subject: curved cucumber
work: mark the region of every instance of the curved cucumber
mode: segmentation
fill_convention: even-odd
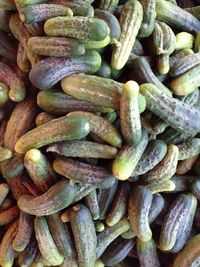
[[[68,184],[70,183],[66,181],[62,181],[58,182],[53,186],[45,193],[37,197],[35,197],[28,195],[21,196],[18,201],[18,205],[21,210],[29,214],[35,215],[38,216],[43,216],[52,214],[65,208],[71,204],[76,194],[76,187],[72,185]]]
[[[44,29],[45,33],[49,36],[61,36],[73,38],[80,40],[102,41],[103,40],[109,35],[110,31],[110,30],[106,22],[100,19],[88,17],[83,17],[78,16],[74,17],[60,17],[52,18],[47,20],[44,25]]]
[[[151,84],[144,84],[140,86],[140,93],[146,97],[147,107],[154,113],[168,123],[175,129],[188,134],[196,134],[200,129],[200,112],[196,108],[191,106],[176,99],[168,96],[162,92],[155,86]]]
[[[99,68],[101,64],[101,58],[98,52],[94,51],[87,51],[84,55],[76,57],[71,58],[55,57],[50,57],[42,60],[37,63],[31,70],[29,74],[29,78],[34,85],[42,90],[46,90],[50,88],[65,77],[75,73],[83,72],[90,73],[95,73]]]
[[[54,170],[61,175],[73,181],[77,181],[80,183],[90,184],[97,187],[102,188],[107,188],[112,187],[115,181],[115,178],[106,168],[98,166],[91,165],[86,163],[80,162],[76,160],[69,159],[65,157],[59,157],[54,161],[53,166]]]
[[[64,116],[57,119],[55,119],[49,122],[35,128],[24,135],[19,139],[15,145],[15,150],[19,153],[26,153],[29,149],[34,148],[38,148],[57,141],[71,140],[76,139],[80,139],[86,136],[89,132],[89,125],[85,118],[72,117],[68,117]]]

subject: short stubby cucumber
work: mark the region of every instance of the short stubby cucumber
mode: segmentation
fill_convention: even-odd
[[[101,41],[105,39],[109,34],[110,30],[106,22],[100,19],[88,17],[84,17],[78,16],[76,17],[60,17],[52,18],[46,21],[44,25],[44,29],[45,33],[49,36],[62,36],[66,37],[75,38],[79,40],[86,40]]]

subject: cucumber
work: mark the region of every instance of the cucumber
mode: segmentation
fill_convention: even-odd
[[[0,31],[0,55],[10,60],[14,61],[16,60],[16,56],[17,48],[15,43],[13,43],[11,38],[9,38],[9,36],[5,33],[3,31]],[[0,29],[1,30],[1,27]]]
[[[94,224],[91,215],[89,211],[84,205],[80,204],[75,206],[70,210],[70,222],[72,229],[73,234],[76,248],[78,256],[78,266],[83,267],[87,267],[94,266],[94,264],[96,259],[96,255],[97,239]]]
[[[74,15],[73,14],[72,10],[68,7],[63,5],[49,4],[40,4],[34,5],[36,4],[32,5],[29,5],[24,7],[22,11],[22,15],[20,15],[20,19],[21,19],[23,23],[27,23],[27,24],[36,22],[45,21],[50,18],[60,16],[67,16],[71,17]]]
[[[192,182],[190,187],[192,192],[196,197],[199,201],[200,197],[200,180],[198,179],[197,179],[193,181]]]
[[[113,202],[112,200],[111,206],[108,213],[106,217],[106,222],[108,226],[112,226],[119,222],[123,217],[126,213],[126,209],[128,197],[129,197],[130,187],[128,183],[125,182],[119,185],[114,197]]]
[[[192,15],[179,7],[167,1],[163,0],[157,0],[156,9],[156,17],[157,19],[165,22],[169,25],[176,28],[189,32],[196,32],[196,33],[200,31],[200,23],[198,19],[197,19]]]
[[[179,151],[177,146],[172,144],[170,145],[168,145],[167,152],[164,158],[160,163],[143,175],[143,179],[148,182],[157,181],[164,181],[169,179],[175,174],[177,165],[178,163]]]
[[[89,40],[94,41],[101,41],[105,39],[110,33],[110,30],[106,22],[100,19],[87,17],[75,16],[77,17],[58,17],[49,19],[45,22],[44,26],[44,30],[47,36],[62,36],[76,39],[85,41]]]
[[[102,61],[101,65],[99,69],[96,74],[101,77],[106,78],[111,78],[111,73],[112,71],[110,66],[106,61]]]
[[[75,74],[69,76],[62,80],[61,85],[64,92],[78,99],[83,100],[89,101],[97,105],[107,108],[115,109],[115,110],[119,109],[120,97],[123,90],[123,84],[119,82],[112,80],[113,79],[104,78],[92,75],[82,74]],[[139,93],[139,109],[141,114],[145,109],[145,99]]]
[[[199,252],[200,254],[198,243],[199,245],[200,235],[198,234],[191,238],[186,244],[186,245],[183,250],[179,253],[177,255],[173,263],[172,267],[181,267],[194,266],[198,266],[199,264]]]
[[[75,255],[75,251],[71,238],[70,233],[68,229],[68,226],[62,222],[60,218],[59,213],[55,213],[47,217],[47,220],[50,232],[55,242],[57,247],[62,254],[64,255],[64,261],[62,265],[63,267],[68,265],[69,263],[71,267],[76,267],[78,266]]]
[[[194,45],[194,51],[198,53],[200,52],[200,37],[199,33],[197,33]]]
[[[6,32],[10,32],[9,23],[10,16],[10,12],[5,10],[6,9],[0,9],[0,30]],[[13,3],[13,7],[16,8],[14,4]]]
[[[71,204],[76,194],[76,188],[74,185],[70,185],[69,182],[65,181],[59,181],[53,186],[45,193],[37,197],[35,197],[28,195],[21,196],[18,200],[18,205],[21,210],[29,214],[35,215],[38,216],[43,216],[50,215],[61,210],[65,208]]]
[[[111,188],[104,189],[100,189],[98,192],[98,201],[100,213],[100,220],[104,220],[106,219],[109,212],[111,208],[112,203],[114,199],[115,195],[117,191],[118,185],[118,181],[116,180],[114,184]]]
[[[88,3],[84,1],[71,1],[69,2],[63,1],[57,0],[59,1],[54,0],[49,2],[51,3],[60,4],[60,2],[72,10],[74,16],[92,17],[94,16],[94,9],[92,5],[88,2]]]
[[[121,147],[122,141],[121,135],[120,134],[116,127],[115,127],[105,119],[92,113],[86,112],[80,112],[76,111],[78,112],[72,112],[68,113],[67,117],[70,118],[84,119],[88,121],[91,132],[95,134],[99,137],[104,141],[108,143],[112,146],[117,148]]]
[[[0,213],[0,226],[3,226],[8,224],[12,222],[18,217],[19,213],[20,212],[18,207],[16,206],[14,206],[10,208],[2,211]]]
[[[155,181],[151,182],[145,186],[153,193],[151,194],[154,194],[164,192],[172,192],[174,191],[176,186],[174,182],[170,180],[166,180],[162,181],[162,180],[160,181]]]
[[[0,82],[0,106],[2,106],[8,102],[9,98],[9,90],[6,84]]]
[[[40,252],[39,251],[33,262],[31,266],[32,267],[43,267],[44,266],[43,261],[43,260],[42,256]]]
[[[112,187],[115,181],[115,177],[105,168],[100,166],[96,166],[85,163],[75,160],[69,159],[65,157],[60,157],[55,159],[53,166],[54,170],[61,175],[64,176],[69,179],[76,182],[88,184],[101,188],[107,188]]]
[[[92,216],[93,220],[98,220],[100,215],[100,211],[98,201],[97,195],[97,191],[95,189],[89,193],[85,198],[86,205],[90,211],[90,212]]]
[[[37,127],[50,121],[52,121],[52,120],[57,118],[56,116],[46,112],[42,112],[38,114],[35,120],[35,123]]]
[[[42,60],[35,65],[31,70],[29,74],[29,78],[33,85],[42,90],[48,90],[54,85],[65,77],[75,73],[83,72],[90,73],[95,73],[99,68],[101,64],[101,58],[98,52],[94,51],[89,51],[84,54],[85,55],[69,58],[57,57],[50,57]]]
[[[121,29],[121,34],[119,40],[120,46],[118,46],[114,47],[112,54],[111,64],[113,68],[119,70],[123,68],[127,62],[133,46],[137,35],[141,25],[143,16],[143,11],[142,6],[139,1],[135,0],[130,0],[126,2],[126,3],[123,7],[122,11],[120,15],[120,20],[119,18]]]
[[[184,160],[180,161],[177,167],[176,174],[181,175],[182,175],[188,172],[192,169],[193,166],[196,162],[198,158],[198,155],[194,155],[196,156],[193,156]]]
[[[189,69],[181,75],[173,80],[172,81],[170,85],[170,89],[172,90],[175,95],[185,95],[189,94],[195,90],[200,84],[200,80],[198,76],[198,75],[200,68],[199,59],[195,58],[195,54],[194,54],[192,62],[192,64],[195,64],[194,61],[197,60],[197,65],[195,65],[191,68],[189,68],[189,66],[187,64],[190,64],[190,61],[188,59],[186,65],[188,66]],[[182,64],[183,69],[186,66],[184,66],[185,64]]]
[[[179,160],[183,160],[199,154],[200,152],[200,139],[198,138],[192,138],[194,139],[190,139],[187,141],[178,145],[179,153]]]
[[[8,11],[12,10],[16,10],[15,2],[13,1],[5,0],[1,0],[0,4],[0,8],[4,10],[8,10]]]
[[[151,83],[158,87],[160,91],[164,93],[170,97],[172,93],[171,92],[167,87],[160,82],[153,72],[148,62],[145,57],[139,57],[133,60],[132,69],[134,74],[134,78],[140,85],[144,83]]]
[[[104,158],[106,159],[115,158],[115,157],[117,153],[117,149],[113,147],[106,145],[92,142],[88,141],[67,141],[69,142],[56,143],[48,147],[47,152],[55,152],[59,154],[63,155],[66,157],[77,157],[96,158]]]
[[[156,11],[156,0],[140,0],[140,2],[143,8],[143,18],[141,26],[139,32],[139,36],[140,38],[144,38],[149,37],[152,33],[155,25]]]
[[[18,262],[20,266],[31,266],[31,265],[36,257],[38,252],[38,247],[37,242],[34,236],[30,241],[28,245],[25,249],[25,250],[20,253],[18,258]]]
[[[15,153],[11,159],[1,162],[1,168],[3,177],[7,180],[7,182],[11,179],[22,174],[24,169],[24,162],[23,164],[24,157],[23,155]]]
[[[85,49],[89,50],[92,49],[97,49],[101,55],[101,50],[99,49],[102,49],[108,45],[109,45],[111,40],[110,41],[110,36],[107,36],[106,38],[101,41],[85,40],[80,42],[83,44],[84,44]]]
[[[157,140],[150,140],[145,150],[136,167],[132,174],[132,177],[134,177],[138,175],[141,175],[146,173],[152,169],[157,165],[158,165],[160,161],[162,161],[166,154],[167,150],[167,146],[163,141]]]
[[[5,200],[9,192],[9,188],[7,184],[5,183],[1,183],[0,186],[0,208],[2,204]]]
[[[87,195],[94,190],[94,186],[87,184],[81,183],[77,185],[77,193],[73,201],[73,203],[75,203],[82,199]]]
[[[35,235],[38,243],[39,249],[43,257],[43,259],[47,261],[52,266],[56,266],[62,264],[64,260],[64,256],[61,254],[56,245],[51,234],[46,220],[45,217],[36,217],[34,221],[34,225]]]
[[[43,56],[64,57],[70,57],[83,55],[85,53],[85,49],[83,44],[74,39],[59,37],[47,37],[44,36],[40,37],[31,37],[28,42],[28,48],[35,54],[41,55]]]
[[[28,73],[30,71],[31,67],[30,62],[27,56],[27,54],[24,48],[21,44],[21,43],[18,44],[17,57],[17,64],[19,68],[22,72]]]
[[[99,7],[99,8],[103,10],[107,10],[108,12],[113,13],[115,12],[118,6],[119,0],[100,0]]]
[[[112,110],[109,108],[107,108],[101,105],[98,105],[89,101],[83,100],[79,100],[66,94],[59,90],[49,89],[51,90],[45,91],[40,91],[37,96],[37,103],[39,107],[43,110],[52,114],[59,115],[64,115],[69,112],[74,111],[78,111],[83,110],[81,111],[96,112],[109,112]]]
[[[128,206],[128,213],[131,227],[133,231],[139,239],[145,242],[149,241],[152,237],[152,233],[149,225],[148,216],[151,205],[152,204],[153,196],[150,190],[147,188],[143,186],[137,186],[132,192],[129,199]]]
[[[15,237],[12,243],[14,250],[19,252],[24,250],[28,245],[30,241],[33,231],[33,216],[30,215],[21,211],[20,210],[19,225],[19,226]]]
[[[124,85],[120,100],[120,117],[121,123],[120,125],[122,134],[127,143],[127,144],[131,145],[136,146],[138,145],[141,139],[142,132],[141,127],[140,115],[138,106],[139,86],[136,82],[132,81],[130,81],[125,84]]]
[[[121,29],[118,21],[114,15],[108,11],[107,10],[103,10],[96,8],[94,11],[94,15],[96,18],[104,20],[107,24],[110,30],[110,34],[111,42],[119,39],[121,33]]]
[[[191,14],[197,18],[198,19],[200,19],[200,11],[199,13],[200,9],[200,6],[199,5],[197,6],[189,7],[185,8],[185,11],[189,12]]]
[[[147,107],[154,113],[168,123],[175,129],[190,135],[196,134],[200,129],[200,119],[199,121],[200,116],[199,111],[195,108],[174,98],[170,98],[155,86],[151,84],[144,84],[140,86],[140,93],[146,97]]]
[[[109,227],[106,227],[97,237],[97,245],[96,256],[97,258],[101,257],[101,256],[109,245],[119,236],[124,232],[128,230],[129,230],[130,226],[129,222],[125,219],[123,219],[113,226]]]
[[[177,248],[177,243],[175,242],[178,242],[180,246],[179,247],[178,251],[181,250],[184,245],[189,237],[191,231],[192,225],[193,220],[197,205],[197,199],[191,194],[186,195],[184,194],[180,194],[174,201],[171,207],[165,217],[164,220],[161,230],[159,242],[159,248],[162,250],[166,251],[173,250],[173,247],[176,247],[175,252]]]
[[[15,253],[15,252],[12,246],[12,242],[15,236],[17,229],[18,225],[18,221],[16,221],[10,225],[9,226],[3,236],[0,246],[0,265],[3,267],[12,267],[14,263]]]
[[[194,44],[194,41],[195,39],[193,35],[187,32],[181,32],[177,34],[176,35],[176,50],[188,49],[192,49]]]
[[[89,132],[89,125],[85,118],[72,117],[68,117],[64,116],[57,119],[55,119],[36,128],[35,128],[24,135],[19,139],[15,145],[15,150],[19,153],[26,153],[29,149],[34,148],[39,148],[48,144],[58,141],[78,139],[82,138],[88,134]]]
[[[135,147],[126,145],[122,147],[120,151],[118,152],[117,156],[113,162],[112,166],[112,170],[113,174],[117,179],[124,180],[128,179],[131,175],[136,167],[142,155],[143,154],[148,142],[148,136],[147,132],[143,127],[142,132],[142,137],[140,143]]]
[[[40,150],[36,149],[31,149],[25,154],[24,163],[26,169],[30,177],[36,186],[39,191],[39,192],[43,193],[47,191],[53,184],[56,179],[56,175],[50,163],[47,159],[46,156],[41,153]]]
[[[111,243],[102,255],[100,259],[102,259],[101,260],[105,266],[114,266],[119,263],[124,259],[126,258],[126,257],[133,248],[135,243],[132,239],[130,240],[126,240],[119,237]]]
[[[179,62],[179,60],[187,56],[194,54],[193,50],[191,49],[185,49],[181,50],[177,52],[170,56],[170,67],[173,68],[173,65],[177,62]]]
[[[161,266],[159,260],[156,249],[156,245],[153,239],[148,240],[150,241],[145,242],[137,238],[136,242],[137,246],[137,253],[139,260],[140,266],[143,267],[148,267],[150,266],[159,267]]]

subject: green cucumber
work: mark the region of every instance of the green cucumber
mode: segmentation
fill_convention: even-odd
[[[132,174],[132,177],[139,175],[145,174],[146,173],[152,169],[157,165],[158,165],[160,161],[162,161],[166,154],[167,150],[167,146],[163,141],[157,140],[150,140],[145,150],[136,167]]]
[[[95,189],[89,193],[85,198],[86,205],[90,211],[90,212],[92,216],[93,220],[98,220],[100,215],[100,211],[98,201],[97,195],[97,191]]]
[[[156,0],[140,0],[141,5],[142,3],[143,11],[143,18],[141,26],[139,32],[139,36],[140,38],[144,38],[149,37],[152,33],[155,25],[156,11]]]
[[[36,149],[31,149],[25,154],[24,163],[26,169],[29,175],[39,191],[42,193],[46,192],[49,188],[49,187],[53,185],[54,181],[56,180],[56,176],[50,163],[47,159],[46,156],[41,153],[40,150]]]
[[[151,205],[152,204],[153,196],[150,190],[147,188],[143,186],[137,186],[132,192],[129,199],[128,208],[129,219],[130,221],[131,227],[134,232],[139,239],[145,242],[149,241],[152,237],[152,233],[149,225],[148,216]]]
[[[148,62],[145,57],[139,57],[135,59],[134,60],[132,66],[133,71],[134,75],[134,79],[140,84],[147,83],[151,83],[158,87],[160,91],[164,93],[170,97],[172,94],[170,90],[163,84],[160,82],[153,72]]]
[[[16,177],[17,176],[22,174],[24,169],[24,165],[23,161],[24,159],[24,155],[18,154],[16,152],[10,160],[3,161],[1,164],[1,168],[3,177],[8,181],[11,179]]]
[[[200,84],[200,80],[198,74],[200,69],[200,65],[198,60],[197,66],[196,64],[193,68],[191,68],[181,75],[173,80],[172,81],[170,85],[171,90],[172,90],[175,95],[185,95],[189,94],[195,90]],[[187,64],[191,63],[188,60],[187,59]],[[183,64],[182,67],[184,68]]]
[[[70,185],[69,182],[65,181],[59,181],[54,185],[45,193],[37,197],[26,195],[21,196],[18,200],[18,205],[21,210],[29,214],[40,216],[50,215],[65,208],[71,204],[76,194],[76,188],[74,185]]]
[[[89,267],[94,266],[95,261],[96,259],[96,255],[97,239],[94,224],[92,218],[92,217],[89,211],[84,205],[80,204],[75,206],[70,210],[70,222],[72,229],[73,234],[76,248],[78,257],[78,266],[83,267]]]
[[[164,192],[172,192],[174,191],[176,186],[174,182],[170,180],[166,180],[162,181],[163,180],[159,181],[153,181],[147,184],[146,186],[152,193],[153,194]]]
[[[133,46],[142,22],[143,12],[142,6],[139,1],[135,0],[130,0],[126,2],[126,3],[123,7],[122,11],[120,15],[120,20],[119,18],[121,29],[121,34],[119,40],[120,45],[115,47],[114,48],[112,54],[111,64],[113,68],[119,70],[123,68],[127,62]]]
[[[188,49],[192,49],[194,44],[194,41],[195,39],[193,35],[187,32],[181,32],[177,34],[176,35],[176,50]]]
[[[136,146],[138,145],[141,139],[142,132],[141,127],[140,115],[138,106],[139,86],[136,82],[132,81],[130,81],[125,84],[124,85],[120,100],[120,114],[121,126],[120,124],[122,134],[127,143],[127,144],[131,145]]]
[[[78,139],[82,138],[88,134],[89,132],[89,125],[85,118],[83,118],[64,116],[57,119],[55,119],[38,127],[35,128],[24,135],[19,139],[15,145],[15,150],[19,153],[26,153],[29,149],[34,148],[38,148],[54,142],[59,141]]]
[[[67,117],[70,118],[84,119],[88,121],[91,132],[94,133],[104,141],[108,143],[114,147],[121,147],[122,141],[121,135],[120,134],[116,127],[115,127],[105,119],[92,113],[86,112],[81,112],[76,111],[78,112],[72,112],[68,113]]]
[[[100,259],[102,259],[101,260],[105,266],[114,266],[119,263],[124,259],[126,258],[126,257],[133,248],[135,243],[132,239],[130,240],[126,240],[119,237],[111,243],[102,255]]]
[[[169,146],[168,144],[167,152],[164,158],[160,163],[143,175],[144,180],[148,182],[157,181],[164,181],[169,179],[175,174],[177,165],[178,163],[179,151],[177,146],[172,144],[170,144]]]
[[[82,44],[76,40],[68,38],[58,37],[49,37],[44,36],[40,37],[31,37],[28,42],[28,48],[35,54],[41,55],[43,56],[64,57],[70,57],[83,55],[85,53],[85,49],[83,44]]]
[[[51,234],[46,220],[45,217],[36,217],[34,221],[34,223],[35,235],[38,243],[39,249],[44,259],[52,265],[50,266],[56,266],[62,264],[64,260],[64,256],[61,254],[56,245]]]
[[[39,4],[35,5],[29,5],[24,7],[22,11],[22,15],[20,15],[20,19],[23,20],[21,21],[28,24],[36,22],[45,21],[50,18],[60,16],[67,16],[71,17],[74,15],[73,14],[72,10],[68,7],[63,5],[49,4]]]
[[[168,251],[172,249],[173,250],[174,245],[176,248],[176,241],[177,241],[182,243],[179,249],[181,249],[184,245],[189,237],[195,212],[197,205],[197,199],[191,194],[186,195],[184,194],[180,194],[174,201],[171,207],[165,217],[164,220],[161,230],[159,242],[159,247],[161,250]],[[184,242],[181,242],[180,239],[184,239]],[[193,217],[190,219],[191,215]],[[186,226],[187,223],[187,228]]]
[[[108,12],[113,13],[116,11],[119,1],[120,0],[100,0],[99,7],[99,8],[103,10],[107,10]]]
[[[131,54],[132,53],[139,56],[144,56],[145,53],[144,52],[143,46],[142,45],[138,39],[136,39],[132,48]]]
[[[139,260],[140,266],[143,267],[148,267],[150,266],[159,267],[161,266],[159,260],[156,249],[156,245],[153,239],[148,240],[150,241],[145,242],[137,238],[136,242],[137,246],[137,253]]]
[[[129,222],[125,219],[123,219],[113,226],[109,227],[106,227],[97,237],[97,246],[96,257],[99,258],[104,252],[109,245],[119,236],[124,232],[128,230],[129,230],[130,226]]]
[[[142,137],[140,143],[135,147],[126,145],[122,147],[114,161],[112,165],[112,171],[115,177],[116,177],[121,180],[125,180],[129,178],[136,167],[147,145],[148,141],[148,136],[147,132],[143,127],[142,132]]]
[[[164,0],[157,0],[156,9],[157,19],[165,22],[169,25],[176,28],[187,31],[188,32],[196,32],[196,33],[200,31],[200,23],[198,19],[197,19],[192,15],[176,5]]]
[[[60,157],[55,159],[53,166],[54,170],[61,175],[64,176],[69,179],[76,182],[88,184],[101,188],[107,188],[112,187],[115,181],[115,177],[110,173],[108,169],[105,168],[100,166],[96,166],[85,163],[75,160],[69,159],[65,157]]]
[[[47,36],[62,36],[66,37],[75,38],[81,41],[82,40],[101,41],[105,39],[109,34],[110,30],[106,22],[100,19],[88,17],[75,16],[77,17],[58,17],[49,19],[45,22],[44,26],[44,30]]]
[[[90,73],[95,73],[99,68],[101,64],[101,58],[98,52],[94,51],[87,51],[84,55],[70,58],[57,57],[50,57],[42,60],[37,63],[31,70],[29,74],[29,78],[32,83],[38,88],[42,90],[48,90],[54,85],[65,77],[75,73],[83,72]]]
[[[128,183],[125,182],[121,184],[118,187],[113,200],[111,204],[111,206],[108,213],[106,217],[106,222],[108,226],[112,226],[119,222],[123,217],[126,213],[126,210],[127,202],[130,190],[130,187]]]
[[[191,106],[176,99],[168,96],[159,90],[155,85],[149,84],[144,84],[140,86],[140,93],[146,97],[147,107],[154,113],[168,123],[174,128],[178,130],[187,134],[196,134],[200,129],[200,112],[196,108]]]
[[[110,41],[110,36],[107,36],[106,38],[100,41],[86,40],[80,42],[84,45],[84,46],[86,50],[95,49],[96,49],[100,52],[98,53],[101,53],[100,50],[101,49],[102,49],[108,45],[109,45],[111,40]]]
[[[111,78],[111,73],[112,71],[110,66],[106,61],[102,61],[101,65],[99,69],[96,74],[101,77],[106,78]]]
[[[200,152],[200,139],[198,138],[192,138],[194,139],[189,139],[189,140],[178,145],[179,153],[179,160],[183,160],[194,156],[199,154]]]

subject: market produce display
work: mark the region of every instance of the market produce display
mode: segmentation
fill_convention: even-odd
[[[200,261],[200,49],[200,1],[151,0],[0,0],[0,267],[37,267],[50,266],[73,267],[200,267]]]

